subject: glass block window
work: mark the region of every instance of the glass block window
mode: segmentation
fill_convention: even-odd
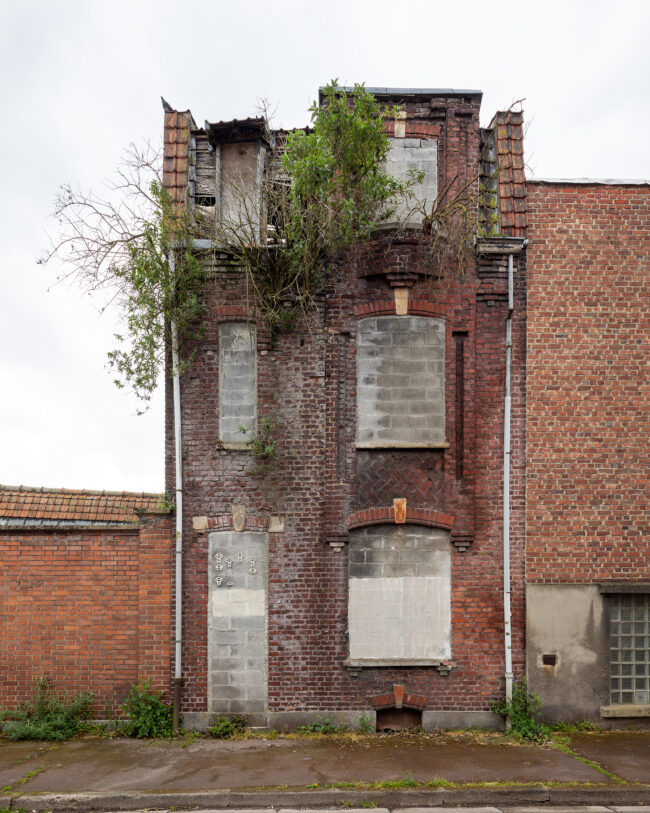
[[[610,699],[612,704],[650,705],[650,596],[645,594],[610,595]]]

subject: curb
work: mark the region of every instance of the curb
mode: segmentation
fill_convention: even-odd
[[[605,806],[650,804],[650,785],[615,786],[605,785],[584,787],[548,787],[539,785],[504,788],[481,787],[462,789],[405,790],[393,791],[380,790],[266,791],[236,791],[228,790],[143,792],[139,791],[109,792],[15,794],[0,797],[0,806],[25,808],[31,811],[65,811],[71,813],[87,813],[91,811],[104,811],[156,809],[225,809],[286,808],[301,809],[358,807],[370,801],[383,808],[519,806],[524,805],[564,806],[593,805]]]

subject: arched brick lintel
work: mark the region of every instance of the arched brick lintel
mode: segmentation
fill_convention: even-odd
[[[405,522],[400,524],[409,524],[422,525],[451,531],[456,517],[452,514],[431,509],[413,508],[407,507]],[[346,525],[348,530],[375,525],[395,522],[395,510],[393,506],[385,506],[369,508],[346,516]]]
[[[213,313],[217,321],[234,321],[247,320],[249,316],[254,317],[254,315],[249,313],[248,307],[244,304],[238,304],[233,304],[220,306],[213,309]]]
[[[393,691],[388,693],[375,695],[369,698],[371,706],[377,710],[385,708],[400,708],[404,707],[422,710],[426,708],[428,700],[426,696],[405,691],[405,687],[401,685],[397,685],[393,687]]]
[[[387,299],[370,302],[361,303],[354,306],[353,311],[354,316],[358,319],[375,316],[388,315],[396,315],[395,303],[394,299]],[[444,317],[446,314],[446,309],[438,303],[422,299],[409,300],[408,307],[408,315],[414,315],[436,317]]]

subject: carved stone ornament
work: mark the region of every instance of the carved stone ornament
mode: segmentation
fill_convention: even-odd
[[[233,521],[233,529],[237,532],[241,532],[245,529],[246,517],[245,505],[241,504],[233,504],[231,505]]]

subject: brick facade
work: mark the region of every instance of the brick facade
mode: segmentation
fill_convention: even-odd
[[[527,398],[527,475],[526,540],[527,670],[530,689],[541,697],[543,714],[551,721],[586,719],[601,725],[646,725],[650,709],[650,641],[644,621],[650,601],[649,416],[648,383],[650,368],[648,304],[650,300],[650,185],[622,182],[528,182],[529,248],[529,278]]]
[[[527,580],[531,582],[592,582],[609,579],[650,581],[650,469],[648,380],[650,376],[649,317],[650,191],[648,186],[528,183],[530,220],[528,357]]]
[[[190,370],[181,378],[184,490],[184,557],[183,710],[200,713],[208,710],[208,632],[206,624],[209,537],[217,528],[233,528],[233,506],[244,506],[246,531],[268,526],[268,712],[371,709],[370,698],[390,691],[395,683],[426,699],[428,711],[489,712],[491,699],[503,691],[504,661],[502,543],[503,422],[507,299],[506,253],[470,259],[464,275],[458,273],[453,255],[433,274],[421,239],[408,235],[384,235],[332,260],[326,291],[317,304],[316,318],[280,335],[273,345],[264,323],[248,308],[244,277],[239,270],[213,259],[204,334]],[[348,542],[351,523],[375,512],[379,522],[394,522],[393,500],[406,499],[406,522],[450,528],[452,669],[429,666],[384,666],[354,670],[348,667]],[[408,313],[444,322],[444,405],[447,443],[432,449],[357,449],[356,340],[360,319],[376,315],[396,315],[394,289],[408,289]],[[251,318],[257,327],[257,415],[277,421],[277,455],[260,473],[247,451],[225,449],[219,440],[219,323]],[[478,120],[480,94],[405,98],[406,133],[438,138],[438,183],[474,177],[482,138]],[[512,517],[513,651],[516,674],[521,675],[524,665],[523,639],[525,331],[526,285],[524,254],[515,259],[515,299],[513,341],[513,410]],[[173,444],[170,403],[168,398],[167,447],[167,488],[173,490]],[[274,532],[268,516],[282,518]],[[198,144],[202,131],[192,131]]]
[[[120,716],[119,708],[134,683],[149,678],[154,689],[167,691],[170,680],[171,554],[169,513],[142,513],[138,523],[101,523],[79,527],[70,519],[52,520],[53,511],[47,511],[48,525],[33,517],[27,525],[24,516],[35,511],[23,506],[22,517],[8,518],[0,526],[0,663],[0,706],[12,707],[33,697],[36,678],[49,677],[55,691],[72,695],[85,690],[95,693],[94,713],[97,718]],[[65,513],[65,503],[81,502],[78,492],[61,501],[59,516]],[[15,506],[20,502],[20,493],[12,489]]]

